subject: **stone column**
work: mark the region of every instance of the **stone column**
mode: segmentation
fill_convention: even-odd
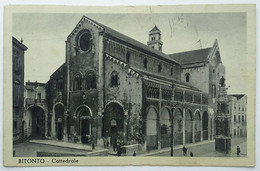
[[[48,111],[46,110],[44,110],[45,114],[45,137],[49,136],[48,135]],[[22,129],[24,129],[23,127]]]
[[[202,142],[203,140],[203,132],[202,121],[203,121],[201,116],[200,123],[200,127],[201,131],[200,129],[201,133],[201,138],[200,136]]]
[[[211,119],[209,113],[208,114],[208,130],[207,128],[208,132],[208,140],[210,140],[210,130],[211,132],[210,127],[211,127],[210,124],[211,124],[210,121]]]
[[[185,139],[186,135],[186,130],[185,132],[186,126],[186,119],[185,121],[186,117],[185,111],[186,113],[185,108],[183,108],[183,146],[187,145],[186,144],[186,137]]]
[[[195,116],[193,116],[192,121],[192,143],[195,143]]]
[[[101,116],[99,117],[98,118],[96,130],[97,128],[97,141],[99,141],[100,140],[102,144],[102,118],[102,113],[104,110],[104,98],[105,76],[105,72],[104,51],[103,36],[103,32],[100,32],[98,38],[98,47],[94,49],[98,50],[98,85],[97,83],[98,91],[98,116]]]
[[[67,128],[68,130],[67,120],[69,115],[70,101],[70,65],[71,49],[71,45],[70,41],[67,40],[65,43],[66,43],[66,68],[67,66],[66,81],[67,86],[66,89],[66,110],[64,106],[65,113],[64,118],[64,141],[68,141],[68,135]],[[55,131],[56,133],[56,130]],[[55,136],[56,138],[56,135]]]
[[[161,112],[161,103],[162,95],[161,84],[159,87],[159,107],[157,120],[158,120],[157,124],[157,128],[158,132],[157,131],[158,141],[158,149],[161,149],[161,124],[160,120]]]
[[[68,135],[67,128],[68,130],[67,126],[68,128],[67,122],[68,116],[68,112],[67,107],[63,107],[65,108],[64,117],[64,127],[63,134],[64,132],[63,136],[64,135],[63,137],[65,142],[68,142]]]
[[[51,127],[51,131],[52,139],[56,139],[56,130],[55,127],[56,129],[55,124],[55,113],[54,108],[53,106],[52,118]]]

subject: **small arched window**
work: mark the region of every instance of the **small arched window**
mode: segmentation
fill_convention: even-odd
[[[144,60],[144,68],[147,68],[147,64],[148,62],[146,57]]]
[[[86,76],[86,81],[85,79],[86,82],[85,87],[87,90],[92,89],[96,89],[96,77],[93,71],[90,71]]]
[[[115,87],[118,86],[118,73],[115,71],[114,70],[111,74],[111,87]]]
[[[79,73],[75,75],[73,81],[73,89],[76,90],[81,90],[82,88],[82,78],[80,74]]]
[[[171,77],[173,74],[173,68],[171,68],[171,72],[170,70],[171,73]]]
[[[127,52],[126,57],[126,62],[129,63],[130,63],[130,54],[131,53]]]
[[[212,90],[213,98],[217,97],[216,96],[216,86],[214,85],[212,85]]]
[[[190,80],[190,74],[188,73],[185,74],[186,78],[186,82],[189,82]]]
[[[161,72],[162,70],[162,65],[160,63],[158,66],[158,72]]]

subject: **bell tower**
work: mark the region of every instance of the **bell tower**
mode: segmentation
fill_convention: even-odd
[[[153,29],[149,32],[149,41],[147,43],[148,46],[159,51],[162,51],[162,47],[163,43],[161,40],[161,32],[156,25],[155,25]]]
[[[217,112],[215,116],[216,135],[215,138],[215,151],[222,152],[228,154],[232,153],[231,152],[231,129],[230,131],[231,125],[230,127],[231,121],[231,114],[229,113],[228,106],[228,101],[225,83],[225,78],[222,76],[221,80],[220,78],[219,90],[219,94],[217,100]]]

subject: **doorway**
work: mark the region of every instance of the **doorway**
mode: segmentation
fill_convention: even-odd
[[[81,121],[81,142],[86,144],[89,143],[89,137],[90,133],[89,124],[89,120],[84,118],[82,118]]]
[[[57,129],[57,138],[58,140],[62,140],[63,136],[63,127],[62,122],[58,122]]]
[[[116,150],[117,144],[117,130],[118,132],[117,127],[117,123],[115,119],[112,119],[110,123],[111,126],[110,131],[111,129],[110,139],[110,143],[113,148],[114,152]]]

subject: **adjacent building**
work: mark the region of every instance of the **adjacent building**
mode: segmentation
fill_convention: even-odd
[[[46,90],[45,83],[33,82],[29,81],[25,83],[24,94],[25,101],[24,107],[23,126],[24,138],[29,138],[27,137],[33,138],[37,137],[38,138],[42,137],[43,138],[47,136],[47,126],[46,128],[47,122],[46,123],[45,119],[47,116],[47,111],[46,94]]]
[[[232,116],[231,123],[231,133],[232,137],[238,137],[247,136],[247,96],[244,94],[232,94],[228,96],[229,100],[229,110]]]
[[[15,143],[21,140],[23,136],[23,124],[22,122],[24,110],[24,59],[24,53],[27,49],[27,47],[21,42],[16,39],[17,38],[12,37],[12,57],[13,67],[12,65],[13,71],[13,99],[13,142]]]

